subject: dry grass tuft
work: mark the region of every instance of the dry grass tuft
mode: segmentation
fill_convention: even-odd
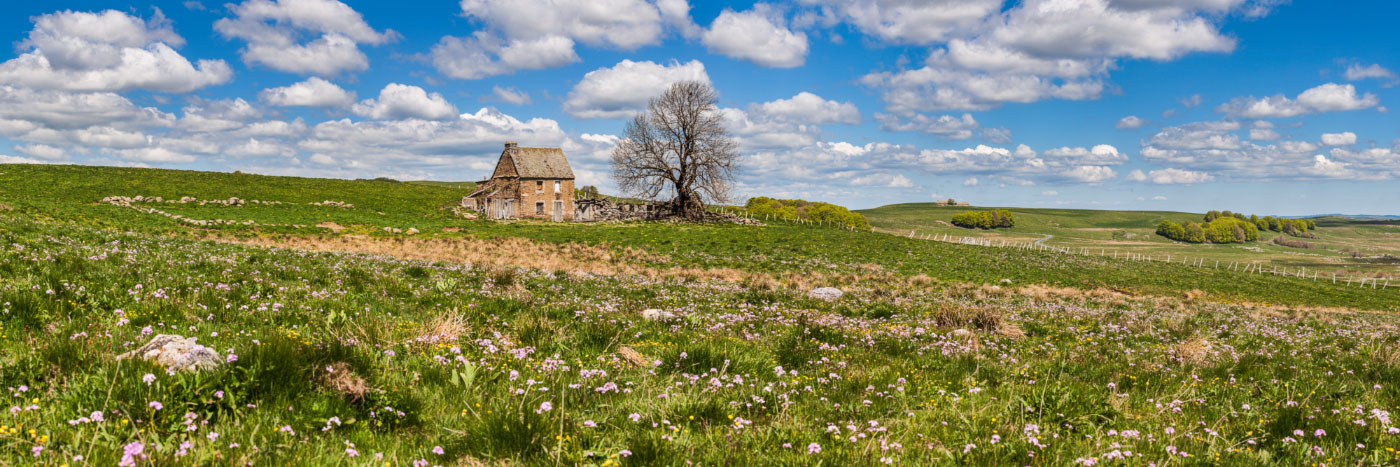
[[[1184,296],[1187,301],[1195,301],[1205,296],[1206,292],[1198,289],[1194,289],[1185,292]]]
[[[618,349],[618,355],[628,362],[636,366],[644,368],[648,368],[652,366],[652,361],[637,351],[627,346],[623,346]]]
[[[355,402],[362,401],[365,395],[370,389],[363,378],[356,376],[346,362],[336,362],[323,370],[318,370],[321,374],[320,381],[324,386],[346,397]]]
[[[1193,340],[1179,343],[1174,346],[1174,353],[1185,363],[1195,365],[1199,365],[1209,363],[1212,357],[1213,344],[1203,338],[1198,338]]]
[[[1027,335],[1015,322],[1007,320],[1003,320],[996,329],[996,334],[1000,336],[1014,340],[1018,340],[1023,338]]]
[[[933,317],[936,324],[941,327],[954,328],[970,327],[987,332],[997,332],[1002,325],[1003,319],[1000,310],[988,308],[971,308],[948,304],[941,304],[939,308],[934,310]]]
[[[14,208],[4,203],[0,203],[0,212],[6,211],[10,211]]]
[[[468,328],[466,320],[462,314],[455,311],[440,315],[421,325],[414,342],[427,345],[443,342],[455,341],[467,332]]]

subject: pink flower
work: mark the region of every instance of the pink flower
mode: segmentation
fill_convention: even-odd
[[[816,454],[821,452],[821,447],[818,443],[810,443],[807,449],[808,454]]]
[[[546,401],[541,403],[539,407],[536,411],[537,414],[550,411],[553,407],[551,402]]]
[[[156,379],[155,375],[148,373],[142,377],[142,381],[148,385],[150,385]]]
[[[444,454],[445,453],[444,449],[440,446],[434,446],[432,450],[433,453],[440,456]]]
[[[163,404],[157,401],[152,401],[147,405],[151,408],[157,411],[161,410],[163,408]]]

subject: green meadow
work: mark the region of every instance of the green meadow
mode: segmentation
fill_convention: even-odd
[[[1194,219],[1185,213],[1018,210],[1016,228],[980,233],[939,224],[959,209],[900,204],[863,212],[874,232],[778,222],[760,226],[729,224],[501,222],[470,218],[452,209],[469,185],[332,180],[123,168],[0,165],[0,399],[0,465],[718,465],[1386,465],[1400,463],[1400,384],[1400,289],[1356,286],[1160,261],[1127,261],[1082,249],[1101,248],[1293,265],[1287,250],[1236,251],[1213,245],[1177,245],[1149,235],[1157,219]],[[220,357],[216,368],[187,373],[120,356],[162,333],[193,337]],[[1389,251],[1394,226],[1319,220],[1319,251],[1353,244],[1368,254]],[[1041,240],[1080,254],[909,239],[910,232],[994,237],[1012,242]],[[1337,267],[1377,275],[1395,271],[1348,255]],[[165,203],[180,198],[271,201],[279,204]],[[163,198],[124,206],[99,202],[109,196]],[[818,285],[846,292],[832,301],[807,296]],[[238,222],[200,225],[150,212],[149,208],[190,219]]]

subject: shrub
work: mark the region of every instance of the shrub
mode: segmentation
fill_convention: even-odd
[[[777,199],[765,197],[757,197],[748,199],[745,208],[751,216],[760,218],[764,217],[787,220],[801,220],[817,223],[825,223],[865,230],[870,227],[866,219],[860,214],[851,212],[845,207],[823,202],[810,202],[805,200]]]
[[[986,230],[1000,228],[1009,228],[1014,226],[1015,222],[1013,214],[1006,210],[991,210],[985,211],[964,212],[954,215],[952,219],[953,224],[961,227],[982,229]]]

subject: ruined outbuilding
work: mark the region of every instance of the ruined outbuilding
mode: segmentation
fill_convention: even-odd
[[[575,213],[574,175],[561,148],[520,147],[514,142],[507,142],[490,178],[478,183],[478,189],[463,199],[463,206],[481,212],[491,218],[506,219],[532,218],[559,221],[573,221]]]

